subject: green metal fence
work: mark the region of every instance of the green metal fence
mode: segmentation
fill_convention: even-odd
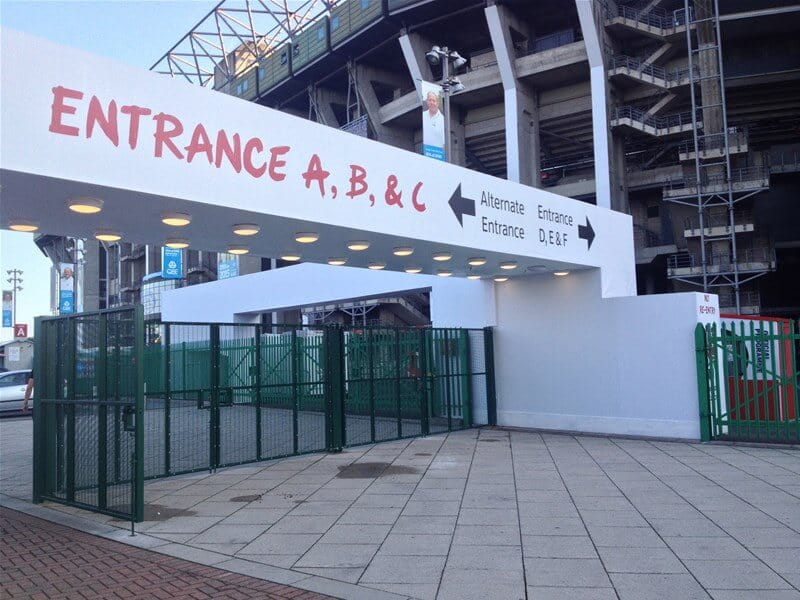
[[[715,325],[697,325],[695,337],[696,344],[701,436],[704,441],[713,439],[768,442],[800,443],[800,380],[797,369],[797,358],[800,347],[800,336],[795,322],[787,320],[741,320],[734,323],[724,323],[719,328]]]
[[[143,338],[143,315],[140,307],[81,314],[62,318],[40,318],[36,319],[34,426],[34,501],[53,500],[128,519],[140,520],[142,513],[142,456],[144,432],[140,425],[143,412],[141,344],[136,341]]]
[[[126,310],[41,320],[37,369],[47,370],[46,382],[40,390],[38,374],[36,393],[43,392],[45,412],[36,412],[35,500],[51,499],[134,519],[141,517],[143,480],[318,451],[336,451],[344,447],[444,432],[495,422],[492,329],[405,328],[144,322],[139,310]],[[80,445],[70,439],[71,421],[55,415],[70,414],[72,405],[86,407]],[[75,485],[49,475],[55,462],[65,474],[78,459],[81,473],[97,473]],[[108,504],[110,486],[127,485],[129,501]],[[129,335],[120,337],[118,330],[124,314],[130,327]],[[63,389],[59,386],[65,369],[75,374]],[[58,356],[68,366],[51,370]],[[69,492],[72,488],[86,491],[80,498]],[[64,338],[71,329],[84,333]],[[62,430],[52,424],[62,418]]]

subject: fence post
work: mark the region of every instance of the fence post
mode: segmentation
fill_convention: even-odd
[[[44,383],[45,379],[45,361],[44,350],[45,346],[44,339],[45,333],[42,317],[35,317],[34,324],[35,335],[34,344],[34,375],[38,374],[38,383],[34,388],[34,394],[31,408],[33,416],[33,446],[32,455],[33,477],[32,502],[37,504],[42,502],[43,487],[45,470],[44,463],[47,450],[47,444],[49,440],[45,439],[45,419],[46,409],[45,404],[41,400],[45,393]]]
[[[145,427],[144,420],[144,355],[145,333],[143,305],[139,304],[134,310],[134,332],[136,397],[135,428],[135,473],[133,473],[133,483],[135,487],[135,504],[132,508],[132,517],[135,522],[141,522],[144,517],[143,511],[144,505],[144,432]]]
[[[489,425],[497,425],[497,403],[496,398],[495,375],[493,332],[493,327],[484,327],[484,354],[486,378],[487,413]]]
[[[219,467],[220,459],[219,385],[220,351],[220,330],[218,324],[211,324],[210,327],[210,404],[210,461],[209,470],[215,470]]]
[[[97,460],[98,476],[98,506],[105,511],[107,507],[107,484],[108,436],[107,432],[108,428],[107,367],[107,315],[100,313],[98,320],[98,350],[96,358],[96,375],[95,382],[97,387],[96,398],[98,414],[97,441],[98,455]]]
[[[698,323],[695,329],[695,340],[696,362],[699,406],[700,435],[701,441],[709,441],[711,438],[711,419],[709,401],[708,376],[708,361],[706,331],[703,325]]]
[[[326,417],[326,451],[331,452],[340,452],[344,444],[344,429],[343,424],[345,395],[343,369],[344,365],[343,354],[343,329],[338,326],[327,326],[324,330],[325,373],[326,407],[325,413]]]

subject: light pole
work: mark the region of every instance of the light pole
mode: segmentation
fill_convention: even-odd
[[[14,269],[7,270],[7,274],[11,276],[6,280],[13,285],[12,286],[13,320],[15,323],[17,319],[17,313],[16,309],[17,301],[17,292],[23,289],[20,284],[24,281],[20,276],[24,273],[22,270],[14,268]]]
[[[446,46],[433,46],[426,55],[426,59],[431,66],[442,65],[442,84],[445,124],[444,132],[445,140],[445,162],[451,162],[451,136],[450,95],[465,90],[463,84],[454,74],[468,62],[456,51],[452,51]],[[453,75],[450,74],[451,63],[453,68]]]

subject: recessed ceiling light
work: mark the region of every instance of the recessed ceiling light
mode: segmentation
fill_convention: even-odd
[[[560,277],[563,277],[568,275],[569,273],[569,271],[555,271],[554,270],[553,275]]]
[[[495,277],[492,279],[496,282],[506,282],[508,279],[508,277],[498,276],[496,277]]]
[[[439,252],[434,254],[433,253],[433,258],[435,261],[442,262],[448,261],[452,259],[452,253],[446,252]]]
[[[373,262],[368,265],[368,269],[375,270],[382,270],[386,267],[386,263],[377,262]]]
[[[517,262],[513,261],[505,261],[507,262],[503,262],[499,265],[501,269],[506,270],[512,270],[517,268]]]
[[[237,224],[232,227],[233,233],[237,235],[244,236],[252,236],[258,234],[260,230],[260,226],[255,224],[246,223],[244,224]]]
[[[418,267],[409,267],[405,268],[405,273],[416,274],[422,272],[422,268]]]
[[[471,266],[482,266],[486,264],[487,260],[485,257],[473,257],[468,260],[468,264]]]
[[[547,268],[543,265],[532,265],[534,266],[529,266],[527,267],[527,271],[535,273],[541,273],[547,271]]]
[[[162,215],[161,219],[164,224],[171,226],[180,227],[188,225],[192,219],[190,214],[184,213],[176,212],[174,213],[166,213]]]
[[[165,241],[165,246],[176,249],[181,249],[189,247],[189,243],[188,240],[181,238],[170,238]]]
[[[441,277],[449,277],[452,275],[452,271],[448,270],[437,270],[437,275]]]
[[[414,250],[412,247],[396,247],[392,250],[394,255],[403,257],[413,254]]]
[[[341,266],[347,263],[346,259],[342,258],[329,258],[327,262],[329,265],[336,266]]]
[[[289,262],[295,262],[300,260],[301,256],[298,254],[287,253],[280,256],[280,259]]]
[[[95,238],[100,241],[109,242],[115,242],[120,240],[122,236],[118,232],[106,230],[102,231],[95,232]]]
[[[102,210],[104,203],[102,199],[85,196],[77,196],[67,200],[67,207],[74,212],[82,214],[94,214],[98,213]]]
[[[347,249],[354,251],[362,251],[368,249],[370,246],[370,242],[366,241],[351,241],[347,243]]]
[[[467,276],[467,279],[472,280],[477,280],[481,279],[481,276],[476,274],[472,274]]]
[[[244,255],[249,253],[249,249],[245,246],[237,245],[229,245],[227,251],[229,254],[238,255]]]
[[[319,240],[319,234],[312,232],[300,232],[295,235],[295,240],[300,243],[313,243]]]
[[[35,223],[30,221],[24,220],[14,220],[9,223],[9,228],[14,231],[21,232],[34,232],[38,230],[39,226]]]

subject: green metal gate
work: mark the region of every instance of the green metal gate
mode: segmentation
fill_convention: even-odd
[[[701,439],[705,441],[712,439],[795,443],[800,442],[800,379],[797,368],[797,359],[800,340],[796,324],[790,320],[755,322],[751,320],[747,325],[741,321],[737,324],[697,326],[695,334],[700,412]]]
[[[41,390],[37,373],[36,401],[46,409],[35,415],[35,501],[48,499],[138,520],[142,513],[142,490],[144,480],[312,452],[341,450],[345,446],[380,442],[495,423],[492,329],[451,329],[282,325],[144,322],[138,308],[39,320],[37,370],[46,373]]]
[[[36,319],[33,484],[34,501],[52,500],[127,519],[140,520],[143,508],[142,469],[144,430],[140,427],[143,410],[142,362],[143,318],[141,307]]]

